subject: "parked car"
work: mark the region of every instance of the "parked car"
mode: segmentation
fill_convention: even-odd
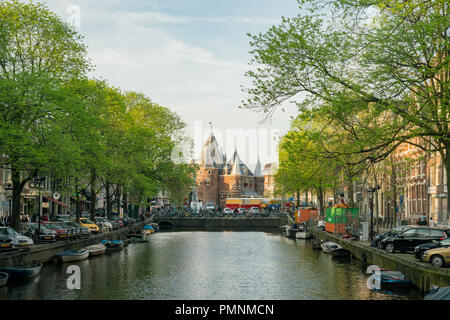
[[[56,240],[56,232],[47,228],[45,225],[41,224],[40,228],[38,223],[30,223],[29,226],[30,237],[34,237],[37,238],[38,229],[39,230],[40,230],[39,234],[39,238],[40,242],[55,242]]]
[[[80,217],[79,222],[83,227],[88,227],[91,233],[100,233],[100,229],[99,228],[94,222],[87,218],[81,218]]]
[[[69,215],[58,215],[55,217],[56,221],[69,221],[73,218]]]
[[[230,208],[224,208],[223,211],[224,214],[233,214],[233,210]]]
[[[75,228],[76,236],[76,237],[87,238],[91,235],[91,231],[90,231],[89,227],[82,226],[81,224],[75,221],[69,221],[64,223]]]
[[[425,262],[429,262],[435,267],[442,267],[450,263],[450,247],[439,247],[441,248],[437,248],[425,251],[421,259]]]
[[[418,259],[422,259],[422,256],[425,251],[437,248],[446,247],[450,247],[450,238],[445,239],[440,241],[435,240],[429,243],[423,244],[415,247],[414,253],[415,255]]]
[[[68,230],[57,223],[56,222],[48,221],[43,221],[42,220],[41,225],[43,225],[47,228],[55,232],[56,241],[57,240],[66,240],[68,237]]]
[[[214,211],[215,209],[215,205],[212,203],[206,203],[205,208],[206,210],[210,211]]]
[[[111,222],[106,218],[102,217],[95,217],[95,221],[94,221],[99,227],[102,231],[103,232],[107,232],[113,230],[113,226]]]
[[[440,229],[434,228],[427,228],[418,227],[405,230],[401,232],[396,235],[385,238],[382,242],[382,247],[385,248],[388,253],[392,253],[396,251],[402,251],[400,252],[410,251],[414,251],[414,248],[419,245],[431,242],[434,240],[438,240],[438,241],[446,239],[447,235],[445,231]]]
[[[57,224],[63,228],[65,228],[67,231],[67,235],[69,239],[72,239],[76,237],[77,235],[77,228],[74,226],[66,222],[60,221],[57,222]]]
[[[260,213],[260,209],[257,207],[251,207],[249,211],[251,213],[256,214]]]
[[[12,245],[12,247],[18,248],[23,247],[28,247],[34,244],[33,240],[31,238],[22,235],[13,229],[9,227],[0,227],[0,241],[3,243],[8,243]]]
[[[406,226],[398,226],[390,230],[380,234],[376,236],[372,243],[371,244],[372,247],[376,247],[382,250],[386,249],[382,246],[382,240],[386,239],[387,237],[394,236],[404,231],[413,227],[415,226],[404,225]]]
[[[247,212],[248,211],[244,208],[238,208],[238,213],[241,214],[246,214]]]

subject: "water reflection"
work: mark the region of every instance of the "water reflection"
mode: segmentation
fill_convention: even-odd
[[[68,276],[66,269],[70,264],[47,264],[37,278],[21,283],[12,283],[0,289],[0,299],[198,299],[202,300],[215,299],[360,299],[422,299],[419,291],[414,289],[394,292],[369,290],[366,285],[367,277],[364,266],[356,260],[337,260],[320,251],[311,249],[311,241],[295,241],[271,232],[238,232],[178,231],[153,234],[151,242],[132,244],[121,251],[75,263],[81,268],[81,290],[68,290],[66,284]]]

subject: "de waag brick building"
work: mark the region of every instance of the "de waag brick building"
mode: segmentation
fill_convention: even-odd
[[[262,198],[264,195],[264,179],[259,158],[253,172],[243,162],[236,150],[233,155],[229,160],[223,152],[212,132],[204,145],[198,162],[199,168],[196,174],[196,179],[198,200],[203,202],[203,204],[212,203],[217,207],[225,207],[227,198]]]

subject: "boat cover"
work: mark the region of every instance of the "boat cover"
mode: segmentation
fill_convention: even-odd
[[[436,289],[427,294],[424,298],[424,300],[450,300],[450,286],[446,286],[448,287],[444,287]]]

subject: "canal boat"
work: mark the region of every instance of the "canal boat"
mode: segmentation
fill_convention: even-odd
[[[339,248],[335,249],[330,252],[333,257],[342,258],[350,258],[351,256],[351,252],[348,250],[344,248]]]
[[[151,226],[153,225],[145,225],[143,228],[142,233],[146,234],[150,234],[148,235],[155,233],[155,231],[153,227]]]
[[[341,246],[336,243],[329,241],[327,241],[321,244],[322,250],[323,251],[326,253],[330,253],[334,250],[342,248]]]
[[[22,266],[20,265],[16,266],[0,267],[0,271],[8,274],[10,280],[11,279],[25,279],[32,278],[38,275],[41,271],[43,264],[39,262],[33,263],[35,264]]]
[[[116,249],[122,249],[124,246],[124,241],[122,240],[115,240],[111,241],[107,240],[104,240],[100,243],[106,246],[107,250]]]
[[[82,250],[74,251],[76,250],[63,252],[61,253],[56,255],[57,259],[63,262],[71,262],[84,260],[88,258],[89,256],[89,251],[85,249],[80,249]]]
[[[312,237],[312,233],[311,233],[307,231],[298,231],[296,234],[296,239],[311,239]]]
[[[101,244],[95,244],[97,245],[92,245],[85,248],[84,249],[88,251],[89,251],[89,256],[95,256],[102,255],[104,254],[106,250],[106,246],[105,246]]]
[[[128,239],[131,243],[148,242],[150,238],[150,234],[143,233],[141,234],[130,234],[128,235]]]
[[[5,286],[9,278],[9,277],[8,273],[4,272],[0,272],[0,287],[1,287]]]
[[[447,287],[437,288],[436,288],[429,292],[424,298],[424,300],[450,300],[450,286],[445,286]]]
[[[402,273],[399,271],[393,271],[385,269],[380,269],[380,273],[379,274],[375,273],[374,276],[375,281],[380,281],[381,286],[387,287],[406,287],[410,285],[411,283],[409,279]]]

